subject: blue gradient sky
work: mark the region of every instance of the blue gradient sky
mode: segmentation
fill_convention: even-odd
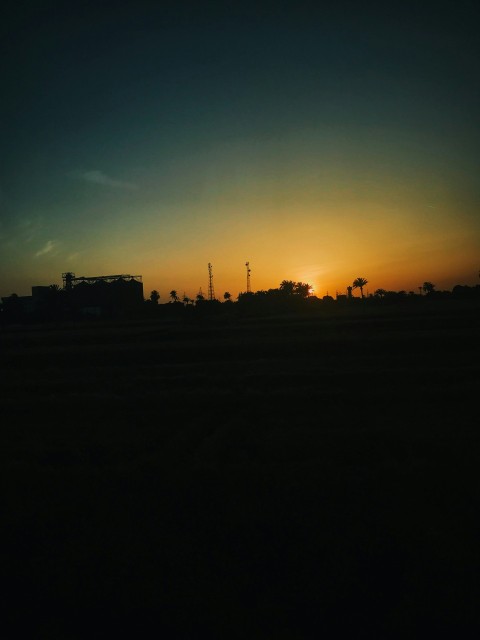
[[[27,3],[7,9],[0,33],[3,43],[1,124],[2,146],[0,181],[0,295],[29,294],[32,285],[60,283],[64,270],[87,276],[127,273],[143,275],[146,296],[155,287],[165,303],[172,288],[193,298],[201,287],[207,291],[209,261],[213,264],[216,295],[228,290],[235,296],[245,288],[245,260],[251,261],[253,290],[275,287],[284,279],[308,281],[319,295],[341,291],[357,276],[367,277],[372,288],[416,290],[427,279],[441,288],[477,283],[480,264],[480,128],[478,16],[477,3],[360,3],[267,3],[177,4],[168,10],[153,2],[119,3]]]

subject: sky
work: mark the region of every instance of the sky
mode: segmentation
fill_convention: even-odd
[[[246,288],[246,262],[250,262],[252,291],[275,288],[285,279],[310,283],[316,295],[343,293],[357,276],[368,279],[367,290],[415,290],[427,280],[440,289],[480,283],[480,53],[477,2],[280,2],[165,3],[161,2],[13,2],[4,10],[0,24],[2,97],[0,101],[0,296],[30,294],[32,285],[62,284],[63,271],[87,277],[117,274],[142,275],[145,298],[155,288],[166,303],[172,289],[191,298],[208,291],[208,263],[212,264],[215,295],[222,300],[225,290],[234,298]]]

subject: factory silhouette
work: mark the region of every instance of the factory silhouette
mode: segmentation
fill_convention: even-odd
[[[306,283],[283,279],[278,288],[253,292],[251,288],[251,269],[248,260],[245,264],[246,270],[246,291],[239,293],[235,302],[229,292],[222,293],[221,300],[215,294],[212,263],[208,263],[208,293],[205,297],[201,288],[194,299],[186,296],[180,297],[176,290],[172,290],[167,301],[160,301],[160,296],[155,289],[145,299],[142,276],[125,274],[78,277],[72,272],[62,273],[63,288],[53,284],[49,286],[32,286],[32,296],[19,296],[15,294],[1,298],[0,313],[0,323],[5,324],[91,318],[116,318],[172,316],[212,314],[268,315],[272,313],[305,312],[311,311],[377,305],[409,305],[441,300],[480,299],[480,285],[473,286],[457,285],[450,291],[437,291],[430,281],[418,287],[418,292],[376,290],[372,293],[363,290],[369,284],[366,278],[358,277],[341,293],[337,291],[334,297],[328,294],[320,298],[313,294],[311,286]],[[361,293],[358,297],[354,295],[355,288]]]

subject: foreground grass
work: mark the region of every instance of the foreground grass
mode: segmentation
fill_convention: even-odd
[[[151,322],[10,328],[2,332],[2,457],[6,534],[3,563],[8,584],[7,619],[12,629],[27,625],[40,637],[102,637],[107,633],[142,633],[152,629],[173,637],[308,638],[347,629],[359,636],[453,630],[469,633],[478,629],[478,400],[478,309],[419,314],[355,316],[172,323]]]

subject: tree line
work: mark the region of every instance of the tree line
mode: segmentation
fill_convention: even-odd
[[[156,290],[152,290],[148,298],[133,309],[109,308],[107,313],[103,311],[97,315],[121,316],[164,313],[179,314],[190,312],[195,308],[195,313],[255,313],[262,314],[305,311],[311,309],[333,307],[341,305],[384,305],[448,299],[458,300],[463,299],[480,300],[480,285],[473,286],[457,285],[450,291],[439,291],[432,282],[426,281],[418,287],[417,291],[391,291],[381,288],[376,289],[373,293],[364,293],[369,281],[366,277],[357,277],[346,289],[346,294],[336,294],[335,298],[327,294],[320,298],[314,295],[312,286],[307,283],[284,279],[277,288],[252,292],[240,292],[235,302],[230,292],[226,291],[223,295],[223,302],[217,299],[206,299],[201,290],[194,299],[184,294],[180,296],[177,290],[171,289],[167,303],[160,304],[160,293]],[[24,302],[32,299],[28,297],[21,298],[14,293],[1,299],[0,312],[0,324],[6,324],[65,320],[84,317],[85,310],[74,309],[70,303],[68,291],[52,284],[47,290],[40,303],[34,308],[30,308]],[[358,289],[361,295],[355,297],[353,292]]]
[[[370,281],[363,277],[358,277],[353,280],[352,284],[346,288],[346,298],[353,298],[353,290],[360,289],[360,299],[378,300],[420,296],[463,297],[476,297],[478,293],[478,286],[474,287],[457,285],[451,291],[436,291],[436,285],[428,280],[418,287],[418,294],[411,290],[407,292],[406,290],[394,291],[378,288],[371,294],[365,295],[364,289]],[[291,280],[283,280],[278,287],[254,292],[240,292],[237,299],[238,302],[246,299],[261,298],[283,299],[287,298],[304,300],[308,298],[319,300],[313,293],[313,288],[310,284]],[[184,295],[180,297],[176,289],[169,292],[168,304],[173,304],[193,305],[206,301],[205,297],[200,291],[194,299]],[[160,293],[156,290],[152,290],[146,302],[155,305],[160,304]],[[223,295],[224,302],[232,302],[232,295],[227,290]],[[327,294],[321,298],[324,302],[333,298]],[[343,295],[337,292],[336,299],[342,299]],[[217,298],[212,302],[218,302]]]

